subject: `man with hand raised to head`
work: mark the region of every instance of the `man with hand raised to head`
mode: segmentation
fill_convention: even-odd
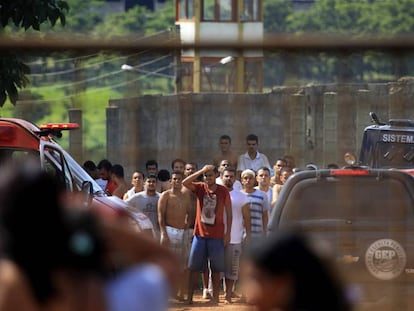
[[[205,165],[203,168],[185,178],[182,183],[186,187],[196,195],[197,199],[197,207],[193,241],[189,257],[188,267],[190,271],[190,284],[188,302],[192,304],[194,286],[197,282],[199,273],[207,270],[206,264],[208,258],[210,261],[210,266],[212,273],[213,295],[213,304],[219,303],[220,277],[220,273],[225,271],[224,246],[229,244],[232,220],[232,216],[231,201],[229,191],[223,186],[217,185],[215,181],[218,174],[217,168],[213,165]],[[200,175],[204,175],[204,182],[197,182],[196,180]],[[224,221],[226,221],[226,228],[225,226]]]

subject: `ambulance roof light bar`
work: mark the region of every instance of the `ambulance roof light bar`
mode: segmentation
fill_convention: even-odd
[[[75,123],[45,123],[47,124],[42,124],[39,126],[40,130],[38,133],[41,136],[47,136],[52,135],[56,137],[61,138],[62,136],[62,130],[70,130],[77,129],[79,128],[79,124]]]

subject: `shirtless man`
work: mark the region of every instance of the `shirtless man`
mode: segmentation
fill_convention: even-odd
[[[117,196],[121,199],[123,199],[124,194],[129,190],[129,186],[125,180],[124,177],[124,171],[123,167],[119,164],[116,164],[111,167],[111,179],[114,183],[116,186],[112,194],[113,196]]]
[[[273,186],[277,184],[281,185],[282,183],[280,177],[281,177],[280,174],[281,170],[285,165],[286,167],[286,162],[284,158],[278,158],[273,166],[274,176],[272,176],[270,182],[271,182],[271,186]]]
[[[181,259],[182,267],[180,271],[183,275],[179,279],[179,283],[176,296],[179,300],[183,300],[183,292],[188,286],[186,282],[189,277],[184,275],[185,273],[189,251],[190,241],[189,243],[187,231],[189,224],[189,218],[191,214],[192,201],[191,200],[190,192],[184,190],[182,186],[183,174],[181,171],[174,171],[171,176],[171,188],[162,193],[158,202],[158,219],[160,227],[161,238],[160,240],[161,244],[170,248]]]
[[[219,145],[220,153],[213,157],[213,164],[217,167],[218,167],[221,161],[224,160],[228,160],[231,167],[237,168],[237,164],[238,158],[237,154],[233,153],[231,149],[231,137],[227,135],[222,135],[219,139]]]

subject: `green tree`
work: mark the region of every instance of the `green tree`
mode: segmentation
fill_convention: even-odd
[[[143,35],[145,31],[147,21],[151,13],[144,7],[140,6],[135,6],[126,12],[113,14],[108,15],[108,17],[100,23],[95,25],[94,29],[94,33],[106,37],[117,37],[126,36],[130,35],[137,34]]]
[[[287,31],[287,17],[293,13],[292,7],[290,1],[282,0],[267,0],[263,2],[263,23],[265,32],[270,33],[278,33]]]
[[[105,2],[101,0],[66,0],[71,10],[66,14],[66,24],[64,28],[60,29],[54,28],[49,30],[54,32],[59,31],[71,33],[80,33],[84,34],[87,33],[89,34],[93,32],[95,27],[100,24],[105,22],[105,15],[103,14],[105,6]]]
[[[326,33],[347,35],[345,36],[391,35],[411,33],[414,31],[414,0],[405,0],[385,1],[381,0],[359,1],[327,0],[317,0],[310,9],[295,12],[289,15],[286,20],[288,31],[299,34],[314,32],[322,34]],[[364,81],[364,77],[382,77],[397,78],[410,72],[410,57],[406,55],[397,58],[380,52],[359,53],[336,55],[320,54],[315,57],[303,58],[297,66],[310,79],[314,78],[311,73],[317,72],[324,73],[325,77],[319,75],[318,80],[326,79],[329,75],[331,81],[351,82]]]
[[[40,25],[44,23],[49,23],[53,27],[58,20],[63,26],[65,23],[65,13],[70,9],[66,1],[58,0],[0,0],[0,31],[4,28],[11,25],[17,28],[40,30]],[[29,67],[22,62],[17,55],[10,53],[0,55],[0,107],[2,107],[8,97],[12,104],[15,104],[18,98],[18,90],[24,87],[28,81],[26,75],[30,72]]]
[[[287,19],[293,12],[292,6],[290,1],[282,0],[265,0],[263,3],[263,25],[265,33],[269,34],[282,33],[287,32]],[[275,84],[280,84],[287,79],[289,66],[285,66],[289,62],[287,53],[277,52],[274,53],[270,52],[266,52],[264,59],[264,76],[265,86],[270,87],[270,88]],[[266,81],[270,81],[269,85],[267,85]]]
[[[175,1],[170,0],[165,2],[165,6],[161,9],[156,12],[152,12],[149,16],[146,22],[145,27],[145,34],[148,35],[163,31],[170,29],[174,26],[175,22]]]
[[[297,33],[300,32],[309,32],[340,33],[356,33],[360,34],[366,31],[367,22],[365,16],[370,13],[372,4],[366,1],[352,1],[330,0],[317,0],[309,10],[298,11],[289,16],[287,21],[289,30]]]

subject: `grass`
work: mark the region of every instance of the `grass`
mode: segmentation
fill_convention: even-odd
[[[85,158],[98,161],[106,156],[106,108],[110,99],[123,97],[122,93],[110,89],[90,88],[76,97],[69,97],[62,91],[52,88],[47,88],[43,87],[38,90],[32,87],[31,91],[36,97],[41,96],[42,100],[34,100],[30,102],[33,106],[33,122],[38,125],[43,123],[56,122],[69,122],[68,109],[78,107],[82,109],[83,115],[83,134],[84,152]],[[0,110],[0,117],[17,117],[17,108],[7,100],[3,107]],[[68,135],[63,135],[59,142],[66,150],[68,147]]]

